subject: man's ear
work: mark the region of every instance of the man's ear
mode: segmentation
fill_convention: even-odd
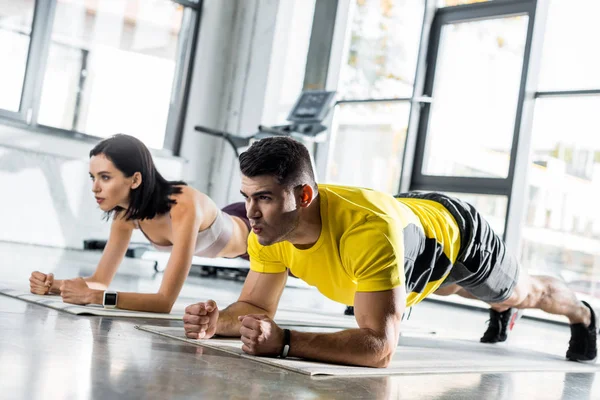
[[[299,195],[299,205],[302,207],[308,207],[311,203],[314,197],[314,191],[313,189],[310,185],[306,184],[302,186]]]
[[[132,181],[131,189],[134,190],[138,188],[142,183],[142,176],[140,172],[135,172],[132,177],[133,178]]]

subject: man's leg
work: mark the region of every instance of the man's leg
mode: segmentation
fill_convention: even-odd
[[[547,276],[530,276],[522,270],[514,290],[508,299],[500,303],[492,304],[492,308],[499,313],[511,309],[520,309],[535,308],[553,314],[566,316],[570,320],[571,338],[566,356],[568,360],[584,362],[595,362],[597,355],[597,330],[596,317],[590,305],[577,299],[574,293],[561,280]]]
[[[508,298],[500,302],[487,302],[491,305],[490,316],[490,325],[481,340],[483,342],[492,343],[506,340],[507,331],[511,329],[518,315],[515,310],[530,309],[540,309],[546,312],[557,315],[563,315],[569,319],[571,332],[571,338],[566,356],[568,360],[584,362],[595,362],[597,354],[597,329],[596,318],[590,305],[577,299],[575,295],[562,280],[548,276],[532,276],[521,270],[512,292]],[[464,290],[456,293],[462,295]]]
[[[546,276],[531,276],[523,271],[515,257],[507,253],[504,243],[487,222],[473,206],[457,199],[444,198],[441,202],[453,215],[457,221],[463,221],[459,226],[461,233],[461,251],[458,259],[453,261],[453,266],[448,279],[456,284],[442,287],[435,293],[443,295],[455,293],[465,297],[474,297],[491,305],[488,329],[481,339],[482,342],[496,342],[506,340],[506,332],[513,326],[518,309],[537,308],[552,314],[565,315],[571,323],[571,339],[567,353],[567,359],[579,361],[590,361],[596,359],[596,319],[593,311],[587,303],[578,301],[574,293],[560,280]]]
[[[540,309],[551,314],[562,315],[566,316],[569,320],[571,325],[578,324],[582,324],[587,328],[590,324],[592,315],[590,309],[577,299],[574,293],[561,280],[548,276],[531,276],[524,271],[521,271],[513,292],[508,299],[500,303],[492,303],[491,306],[496,312],[503,312],[510,308],[525,309]]]

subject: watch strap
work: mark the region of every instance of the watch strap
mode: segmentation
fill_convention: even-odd
[[[284,329],[284,339],[282,351],[280,355],[281,358],[286,358],[289,352],[291,340],[291,333],[289,329]]]

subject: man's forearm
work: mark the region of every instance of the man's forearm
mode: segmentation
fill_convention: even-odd
[[[265,314],[271,318],[274,316],[269,314],[266,310],[248,303],[239,301],[230,305],[219,313],[219,317],[218,321],[216,334],[221,336],[234,337],[240,337],[240,332],[241,322],[237,320],[239,316],[251,314]]]
[[[373,367],[386,367],[393,356],[396,346],[397,338],[391,341],[386,339],[385,335],[381,335],[370,329],[351,329],[333,333],[291,332],[291,341],[288,357],[293,357],[344,364]]]

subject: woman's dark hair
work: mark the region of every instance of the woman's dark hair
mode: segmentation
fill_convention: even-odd
[[[142,182],[140,186],[130,191],[129,205],[124,215],[125,220],[139,219],[137,220],[149,219],[168,212],[176,201],[168,197],[173,194],[178,194],[182,192],[179,186],[187,184],[182,181],[168,181],[160,174],[156,168],[149,150],[139,139],[125,134],[117,134],[98,143],[90,152],[89,158],[102,154],[108,159],[127,177],[131,177],[136,171],[142,175]],[[118,206],[107,212],[107,218],[114,214],[120,214],[124,209]]]
[[[288,137],[270,137],[259,140],[253,143],[250,148],[239,156],[241,174],[250,178],[262,175],[269,175],[275,177],[278,183],[283,186],[292,187],[299,185],[308,183],[315,189],[317,188],[311,163],[310,155],[306,147],[298,141]]]

